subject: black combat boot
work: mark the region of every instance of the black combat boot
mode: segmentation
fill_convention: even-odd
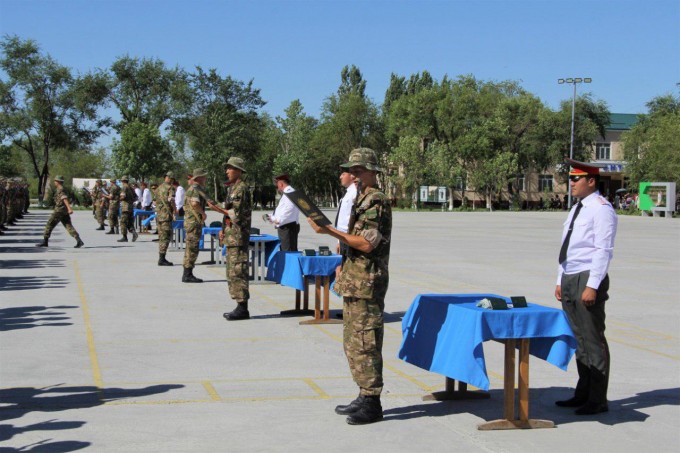
[[[158,264],[160,266],[173,266],[173,263],[170,262],[166,260],[166,255],[163,253],[159,253],[159,257]]]
[[[380,396],[365,396],[360,408],[355,412],[349,415],[346,420],[349,425],[360,425],[373,423],[383,419],[382,407],[380,401]]]
[[[136,230],[132,230],[132,234],[133,234],[132,238],[132,242],[135,242],[138,238],[138,232],[137,234]]]
[[[36,247],[48,247],[48,239],[46,238],[44,238],[42,242],[38,244],[36,244]]]
[[[232,312],[225,313],[223,316],[229,321],[240,320],[246,320],[250,318],[250,315],[248,309],[248,302],[247,301],[238,303],[236,307]]]
[[[108,230],[107,234],[106,232],[105,234],[111,235],[116,234],[114,229],[112,226],[109,232]]]
[[[125,235],[123,235],[124,236],[120,239],[116,241],[118,242],[128,242],[127,236]]]
[[[203,281],[202,279],[198,279],[198,278],[194,276],[191,268],[184,268],[184,273],[182,278],[182,282],[187,283],[202,283]]]
[[[105,229],[103,224],[99,226],[96,230],[100,231]]]
[[[340,415],[349,415],[354,413],[358,411],[363,403],[365,398],[361,393],[358,397],[347,405],[339,405],[335,407],[335,412]]]
[[[75,244],[74,248],[79,248],[83,246],[84,244],[80,237],[79,238],[78,236],[76,246]]]

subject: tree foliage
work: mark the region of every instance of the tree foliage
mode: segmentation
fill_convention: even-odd
[[[114,140],[112,147],[112,159],[114,169],[118,177],[125,175],[143,181],[150,176],[163,174],[171,160],[171,154],[168,144],[161,136],[156,126],[138,121],[133,121],[123,128],[120,135],[120,140]]]

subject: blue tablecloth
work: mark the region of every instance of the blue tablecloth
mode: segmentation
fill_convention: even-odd
[[[341,255],[321,256],[304,256],[299,252],[277,252],[270,260],[267,271],[267,280],[274,281],[282,285],[294,288],[300,290],[304,290],[304,276],[330,276],[333,283],[334,280],[336,267],[341,264],[342,259]]]
[[[213,236],[217,236],[222,230],[222,227],[203,227],[202,229],[202,233],[201,238],[199,241],[199,249],[203,249],[204,247],[204,236],[208,234]],[[218,251],[219,249],[219,244],[218,246]]]
[[[179,220],[175,220],[172,222],[172,226],[173,230],[176,229],[184,229],[184,220],[182,219],[177,219]]]
[[[427,370],[488,390],[489,386],[482,342],[493,339],[530,338],[530,354],[565,370],[576,349],[576,341],[565,314],[562,310],[529,303],[527,308],[516,308],[505,310],[490,310],[476,307],[476,302],[486,297],[502,297],[491,294],[429,294],[417,296],[404,316],[402,324],[403,338],[398,357],[407,362]]]
[[[134,217],[143,216],[150,216],[155,214],[155,211],[151,210],[133,209],[133,215]]]
[[[142,225],[145,226],[149,226],[152,220],[153,220],[156,218],[156,214],[154,212],[154,214],[150,216],[144,220],[142,221]]]

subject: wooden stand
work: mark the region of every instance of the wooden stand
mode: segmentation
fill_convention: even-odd
[[[504,418],[477,425],[479,430],[533,429],[538,428],[551,428],[555,426],[552,421],[546,420],[529,419],[529,348],[530,342],[529,338],[520,339],[520,350],[519,354],[520,360],[518,376],[519,398],[519,419],[515,415],[515,359],[516,339],[499,340],[505,343],[504,376]]]
[[[336,319],[330,319],[329,300],[330,278],[329,276],[315,276],[315,300],[314,319],[310,320],[300,321],[299,325],[322,324],[340,324],[344,321]],[[321,288],[323,285],[323,315],[320,306],[321,302]],[[305,277],[305,300],[307,300],[308,295],[307,284],[307,277]]]
[[[445,390],[426,395],[422,397],[422,401],[440,401],[455,400],[478,399],[486,399],[490,398],[490,394],[482,391],[467,391],[467,383],[460,381],[458,383],[458,390],[455,389],[456,380],[446,377],[445,386]]]
[[[304,291],[302,292],[296,289],[295,292],[295,309],[281,311],[279,315],[286,316],[297,316],[304,315],[306,316],[314,314],[314,310],[309,309],[309,302],[308,281],[308,277],[304,276],[303,281]],[[303,308],[301,310],[301,293],[303,294],[304,302]]]

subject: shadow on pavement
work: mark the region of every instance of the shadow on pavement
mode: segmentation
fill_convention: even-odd
[[[102,405],[108,402],[163,393],[185,386],[177,384],[168,385],[156,385],[135,389],[113,388],[100,388],[93,386],[78,386],[64,387],[58,386],[42,388],[27,387],[0,389],[0,422],[20,418],[31,412],[54,412],[72,409],[85,409]],[[87,422],[80,421],[58,421],[53,419],[44,422],[23,426],[11,424],[0,424],[0,441],[6,441],[11,439],[16,435],[27,432],[65,430],[80,428]],[[91,443],[79,441],[72,441],[50,442],[51,438],[19,448],[1,451],[27,451],[36,452],[40,451],[61,452],[72,451],[87,447]]]
[[[79,308],[76,306],[55,306],[51,307],[41,306],[30,306],[28,307],[20,307],[4,308],[0,309],[0,331],[5,331],[26,329],[35,327],[52,326],[64,326],[71,325],[71,322],[53,322],[56,321],[63,321],[71,319],[64,311],[57,311],[61,310]]]
[[[38,259],[28,259],[24,260],[0,260],[0,269],[34,269],[38,268],[59,267],[64,267],[63,260],[57,259],[44,259],[46,260]]]
[[[64,288],[68,282],[68,280],[54,276],[34,277],[10,277],[0,277],[0,291],[5,291],[26,290],[50,288],[48,289]]]

